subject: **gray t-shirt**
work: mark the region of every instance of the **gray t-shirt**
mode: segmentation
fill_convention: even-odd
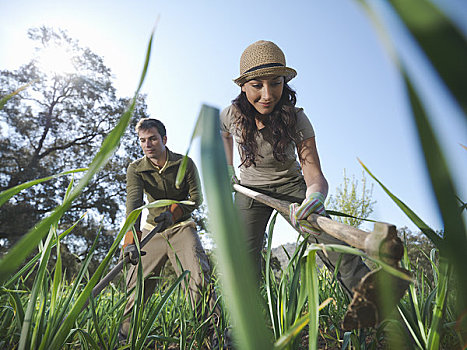
[[[301,168],[296,155],[296,144],[315,136],[313,128],[308,118],[302,108],[295,108],[297,119],[296,128],[291,134],[294,141],[289,144],[285,150],[286,156],[286,160],[282,162],[277,161],[273,155],[273,146],[272,133],[268,127],[259,130],[256,139],[258,146],[258,155],[256,158],[256,167],[254,164],[246,168],[243,164],[240,168],[240,182],[244,185],[257,185],[280,184],[286,183],[302,177]],[[221,126],[221,130],[232,134],[238,147],[240,139],[240,133],[235,124],[235,113],[240,113],[235,106],[231,105],[221,112],[220,116]],[[238,151],[241,153],[240,147]]]

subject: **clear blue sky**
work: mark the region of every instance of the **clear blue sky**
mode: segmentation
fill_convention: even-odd
[[[285,52],[288,65],[296,69],[299,75],[290,83],[298,92],[298,105],[304,108],[316,131],[318,148],[324,173],[330,185],[330,195],[343,180],[343,170],[359,179],[363,170],[356,158],[361,159],[380,180],[434,229],[440,229],[442,225],[434,203],[400,76],[369,19],[356,1],[250,1],[206,1],[40,0],[3,1],[0,16],[0,69],[15,69],[30,59],[32,53],[26,33],[28,28],[43,25],[67,29],[70,35],[102,57],[115,76],[115,84],[121,96],[131,96],[138,82],[150,33],[159,15],[148,75],[144,87],[151,116],[161,119],[167,126],[169,148],[180,153],[185,153],[202,102],[222,109],[238,94],[239,89],[232,81],[238,74],[239,57],[246,46],[259,39],[275,41]],[[458,143],[467,144],[467,127],[456,109],[448,104],[449,99],[435,88],[427,70],[419,69],[419,75],[437,114],[432,117],[447,153],[461,199],[467,200],[467,153]],[[372,218],[416,230],[379,186],[375,185],[374,198],[377,202]],[[274,245],[295,240],[296,234],[281,223]],[[418,68],[423,66],[412,51],[403,49]],[[460,20],[461,1],[449,1]],[[190,155],[199,163],[199,154],[195,148]],[[396,36],[396,45],[405,45],[401,38]]]

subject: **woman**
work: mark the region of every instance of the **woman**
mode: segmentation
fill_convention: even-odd
[[[240,183],[262,193],[291,202],[289,220],[301,233],[311,233],[314,240],[319,243],[330,244],[345,244],[323,232],[317,232],[305,219],[312,213],[326,215],[324,203],[328,190],[328,184],[322,172],[316,146],[314,130],[303,109],[295,107],[296,93],[286,84],[297,75],[295,70],[286,66],[285,57],[281,49],[271,41],[258,41],[247,47],[240,58],[240,76],[233,81],[241,87],[241,92],[230,106],[221,112],[221,128],[229,171],[234,181],[238,181],[233,167],[233,136],[240,154]],[[260,274],[261,260],[261,251],[264,245],[265,230],[272,212],[271,208],[239,193],[235,193],[235,201],[246,227],[249,249]],[[344,255],[339,270],[340,279],[348,293],[369,270],[359,257],[351,255]],[[320,254],[321,259],[332,270],[339,259],[339,254],[328,252],[328,257]]]

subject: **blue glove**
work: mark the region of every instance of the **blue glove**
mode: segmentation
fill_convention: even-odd
[[[306,220],[309,215],[313,213],[326,216],[327,215],[324,206],[324,195],[318,192],[314,192],[299,205],[298,203],[294,203],[290,204],[289,209],[289,218],[293,226],[297,229],[306,234],[310,234],[319,235],[320,231],[315,229],[310,223]]]

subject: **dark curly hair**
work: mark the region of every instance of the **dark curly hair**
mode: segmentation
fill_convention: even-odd
[[[276,160],[282,162],[286,160],[285,151],[289,143],[293,141],[290,131],[295,129],[297,118],[295,112],[296,96],[296,92],[285,83],[281,98],[270,115],[265,119],[264,124],[271,129],[274,141],[273,148],[273,155]],[[252,165],[256,165],[256,161],[258,154],[258,146],[255,138],[258,132],[255,119],[259,114],[253,106],[249,102],[246,96],[245,92],[241,92],[231,103],[237,108],[240,113],[235,113],[236,117],[234,121],[237,128],[241,131],[239,144],[241,151],[241,165],[248,167]]]

